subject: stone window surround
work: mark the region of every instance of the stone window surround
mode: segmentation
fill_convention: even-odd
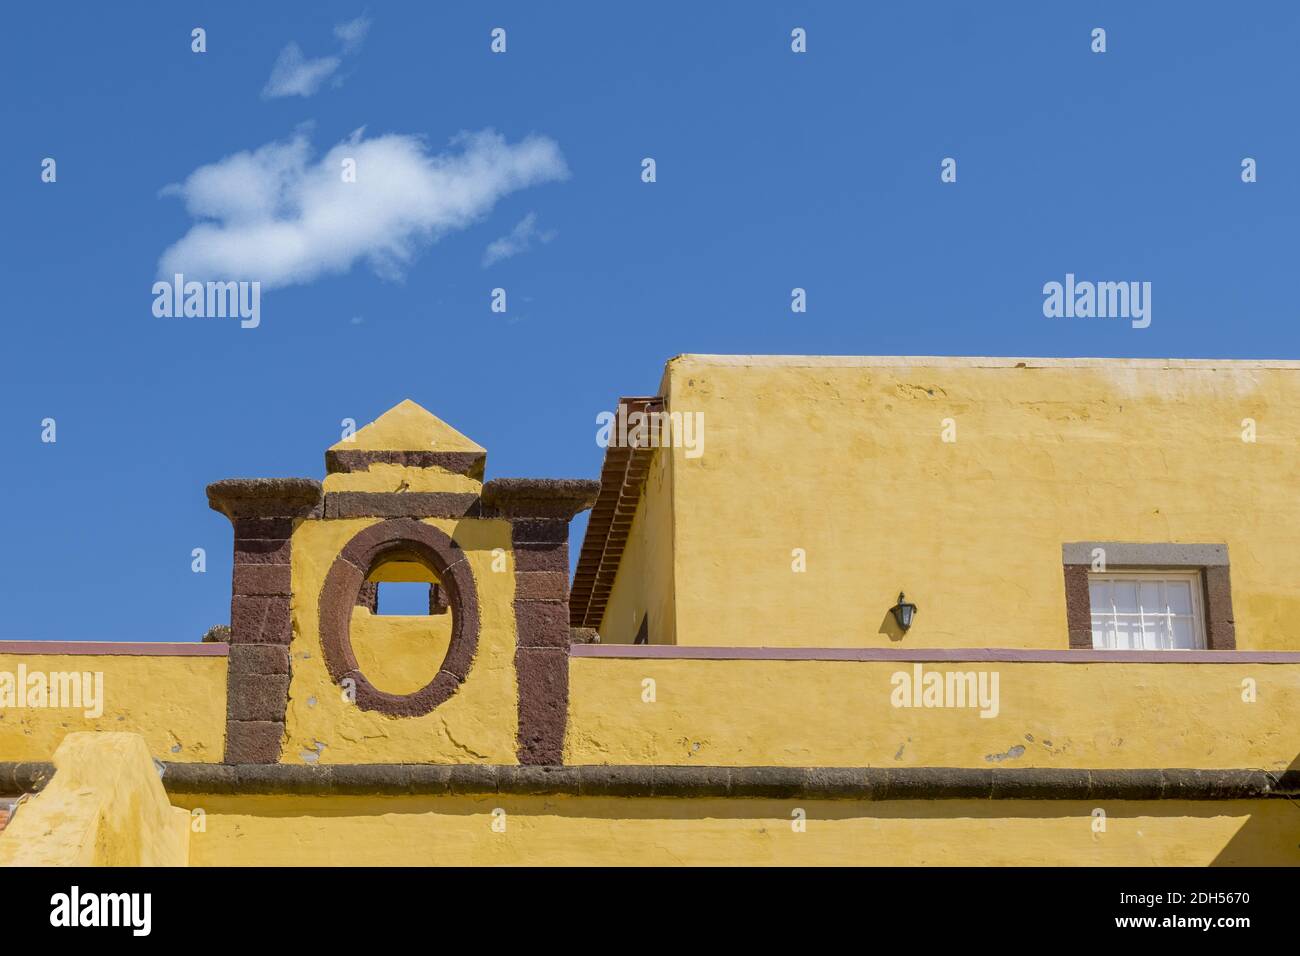
[[[1104,550],[1106,571],[1141,570],[1195,570],[1200,572],[1207,648],[1213,651],[1236,650],[1235,629],[1231,595],[1228,549],[1225,544],[1187,544],[1087,541],[1063,543],[1062,550],[1069,642],[1070,649],[1092,649],[1091,611],[1088,578],[1095,548]]]
[[[466,678],[477,649],[480,624],[477,591],[473,575],[458,544],[441,529],[404,516],[381,521],[358,532],[344,545],[332,564],[319,595],[319,632],[326,665],[336,685],[350,678],[355,689],[355,704],[362,709],[397,716],[425,715],[454,695]],[[368,575],[380,564],[397,556],[426,565],[447,589],[452,611],[452,632],[449,648],[436,676],[427,685],[414,693],[399,695],[377,690],[359,668],[351,644],[351,611],[361,600]]]

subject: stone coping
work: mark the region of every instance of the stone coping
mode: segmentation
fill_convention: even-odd
[[[230,478],[211,483],[205,488],[209,507],[224,514],[232,520],[243,517],[273,516],[278,517],[306,516],[320,504],[323,486],[313,478]]]
[[[517,516],[551,515],[568,519],[593,505],[600,489],[600,482],[589,479],[516,478],[496,478],[483,484],[481,499],[484,515]]]
[[[378,764],[288,765],[165,763],[162,772],[163,785],[171,793],[227,795],[421,795],[484,794],[726,798],[892,800],[961,799],[1112,800],[1211,800],[1292,798],[1300,792],[1300,771],[1161,769],[1103,770],[1039,768],[952,768],[625,766],[603,765],[565,766]],[[0,763],[0,795],[37,790],[54,774],[50,763]]]

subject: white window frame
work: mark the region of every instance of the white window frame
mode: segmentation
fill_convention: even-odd
[[[1139,581],[1143,578],[1156,578],[1162,581],[1182,580],[1190,582],[1193,626],[1193,634],[1196,646],[1189,650],[1204,650],[1208,648],[1208,643],[1203,596],[1203,582],[1200,570],[1147,568],[1149,569],[1115,570],[1104,572],[1089,572],[1088,577],[1089,584],[1095,581]],[[1179,651],[1188,650],[1183,648],[1134,648],[1135,651]],[[1093,626],[1093,648],[1098,649],[1130,650],[1123,648],[1112,648],[1097,644],[1096,630]],[[1091,626],[1095,612],[1092,606],[1091,585],[1089,591],[1089,620]],[[1146,616],[1139,603],[1138,624],[1144,624]],[[1108,611],[1111,621],[1117,620],[1119,614],[1113,607]],[[1168,618],[1168,614],[1155,614],[1152,619]]]

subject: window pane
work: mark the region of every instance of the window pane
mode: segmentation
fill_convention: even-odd
[[[1112,642],[1111,646],[1117,649],[1133,649],[1138,646],[1134,642],[1139,639],[1139,634],[1135,619],[1125,618],[1117,618],[1113,625]]]
[[[1192,618],[1174,618],[1172,622],[1173,630],[1173,646],[1177,649],[1194,649],[1197,645]]]
[[[1113,581],[1113,598],[1116,611],[1120,613],[1137,613],[1138,609],[1137,592],[1137,583],[1132,580]]]
[[[1147,616],[1142,622],[1139,628],[1135,628],[1135,632],[1138,642],[1136,646],[1144,650],[1156,650],[1164,648],[1162,623],[1160,619]]]
[[[1123,650],[1195,649],[1204,647],[1204,636],[1197,603],[1197,579],[1171,570],[1169,578],[1159,574],[1106,575],[1102,573],[1089,578],[1093,647]]]
[[[1169,608],[1174,614],[1190,615],[1192,611],[1191,585],[1186,581],[1169,581],[1166,586]]]

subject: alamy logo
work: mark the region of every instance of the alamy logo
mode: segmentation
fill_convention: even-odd
[[[81,893],[78,886],[73,885],[68,893],[57,893],[51,897],[50,925],[56,927],[131,927],[134,936],[148,936],[151,931],[151,893]]]
[[[921,663],[915,663],[911,673],[904,671],[895,672],[890,679],[894,689],[891,694],[891,704],[896,708],[980,708],[980,718],[995,718],[1000,710],[998,672],[941,672],[935,671],[925,672]]]
[[[595,418],[599,427],[595,441],[599,447],[655,448],[662,447],[679,447],[684,449],[684,456],[691,459],[700,457],[704,451],[704,412],[629,411],[626,403],[620,403],[616,412],[603,411]]]
[[[260,281],[186,282],[182,273],[176,273],[173,282],[161,280],[154,283],[151,290],[154,296],[153,315],[161,318],[184,317],[207,318],[241,318],[241,328],[256,328],[260,323]]]
[[[1107,282],[1076,281],[1074,273],[1067,273],[1064,283],[1049,281],[1043,287],[1043,315],[1050,318],[1113,318],[1130,319],[1133,328],[1147,328],[1151,323],[1151,281]]]
[[[84,718],[95,719],[103,715],[104,696],[103,692],[104,672],[56,672],[28,671],[26,665],[20,663],[16,672],[0,671],[0,710],[29,708],[40,709],[82,709]]]

